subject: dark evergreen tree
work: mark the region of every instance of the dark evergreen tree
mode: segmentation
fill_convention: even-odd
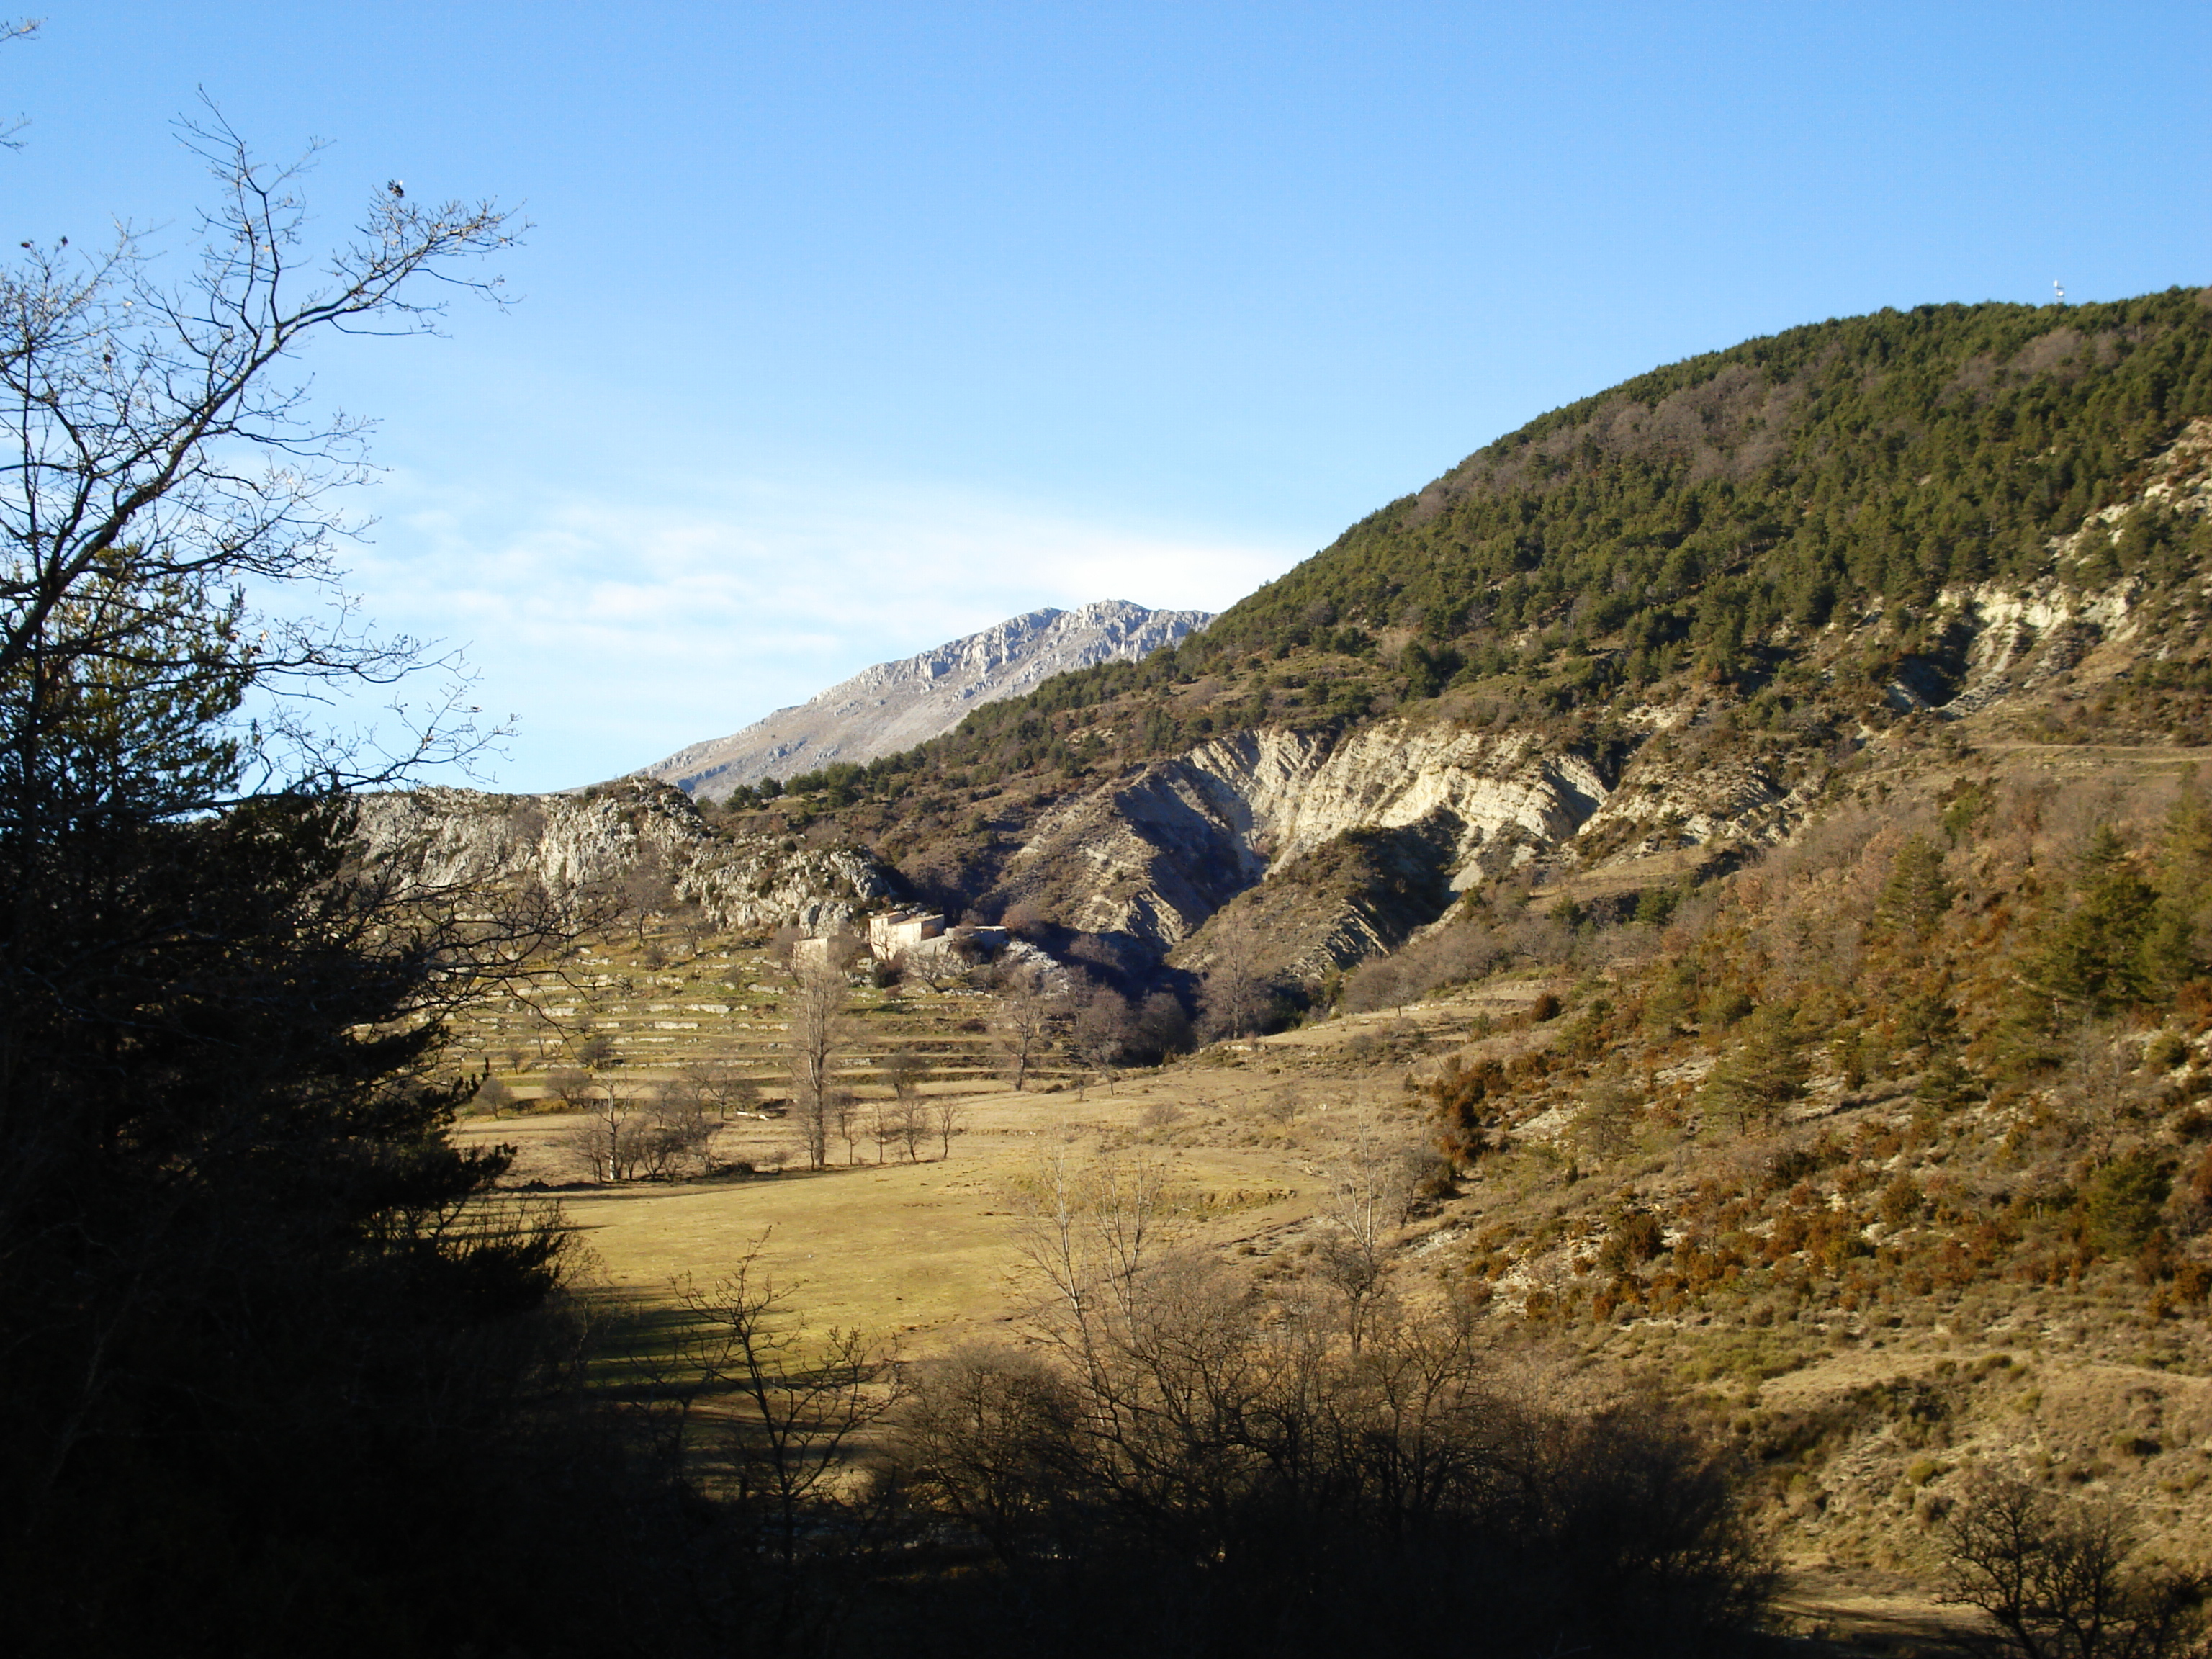
[[[292,297],[300,209],[290,174],[258,167],[220,125],[195,135],[225,187],[198,280],[165,289],[129,242],[88,265],[36,247],[0,278],[0,1394],[10,1408],[0,1462],[0,1618],[19,1653],[408,1653],[499,1641],[542,1651],[606,1651],[570,1591],[513,1580],[488,1595],[483,1574],[567,1557],[560,1512],[515,1502],[549,1351],[538,1322],[565,1251],[556,1218],[503,1204],[491,1190],[507,1155],[459,1150],[445,1133],[470,1081],[439,1066],[442,1009],[535,923],[462,896],[401,890],[357,863],[350,786],[437,750],[442,709],[395,761],[319,744],[283,711],[289,684],[392,676],[413,652],[247,611],[240,591],[330,581],[328,491],[350,476],[352,432],[314,422],[283,369],[305,335],[332,325],[420,323],[410,283],[454,257],[505,243],[497,210],[379,197],[357,241],[334,256],[318,295]]]

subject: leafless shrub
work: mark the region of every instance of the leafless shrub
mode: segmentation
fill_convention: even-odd
[[[1463,922],[1408,945],[1398,951],[1363,963],[1346,981],[1341,1006],[1348,1012],[1365,1012],[1418,1000],[1442,986],[1478,981],[1498,970],[1510,958],[1512,943],[1485,925]]]
[[[2117,1507],[2075,1502],[2017,1480],[1984,1475],[1973,1480],[1942,1525],[1948,1600],[1980,1609],[1996,1628],[1977,1644],[1984,1651],[2035,1659],[2196,1659],[2208,1651],[2206,1601],[2212,1581],[2205,1573],[2142,1560],[2129,1516]]]
[[[684,1089],[664,1086],[649,1096],[643,1117],[635,1132],[637,1173],[648,1178],[670,1179],[696,1173],[706,1163],[708,1149],[719,1126],[719,1117],[711,1115],[698,1100]]]
[[[603,1085],[587,1098],[586,1121],[563,1137],[563,1146],[587,1179],[602,1183],[617,1183],[642,1178],[670,1179],[696,1172],[704,1164],[707,1148],[719,1124],[681,1091],[660,1086],[639,1097],[609,1085]]]
[[[759,1085],[728,1060],[699,1057],[684,1062],[678,1069],[673,1085],[687,1101],[721,1119],[757,1110],[761,1097]]]
[[[1173,1100],[1159,1099],[1147,1103],[1139,1115],[1138,1122],[1141,1128],[1158,1129],[1168,1127],[1182,1121],[1186,1115],[1182,1107]]]
[[[955,1137],[966,1132],[967,1103],[961,1097],[947,1094],[917,1102],[917,1107],[927,1106],[928,1124],[939,1139],[940,1158],[949,1159],[951,1146]],[[919,1109],[912,1121],[918,1123],[921,1121]]]
[[[1678,1420],[1649,1407],[1589,1417],[1528,1407],[1493,1385],[1464,1320],[1378,1319],[1354,1355],[1297,1294],[1264,1299],[1218,1263],[1171,1249],[1156,1172],[1059,1158],[1041,1174],[1029,1245],[1054,1309],[1045,1350],[970,1347],[922,1370],[893,1450],[894,1468],[924,1511],[968,1531],[997,1558],[1030,1632],[1048,1620],[1052,1650],[1102,1654],[1175,1638],[1190,1651],[1267,1650],[1292,1655],[1463,1650],[1466,1608],[1480,1607],[1486,1638],[1500,1651],[1711,1653],[1758,1612],[1771,1578],[1744,1524],[1728,1467]]]
[[[570,1110],[582,1109],[593,1096],[598,1085],[592,1076],[578,1066],[562,1066],[553,1068],[547,1075],[546,1093]]]

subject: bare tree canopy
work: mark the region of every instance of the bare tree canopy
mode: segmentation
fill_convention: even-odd
[[[392,780],[413,765],[467,752],[476,738],[461,681],[450,680],[397,750],[330,740],[288,712],[282,692],[348,680],[388,684],[423,664],[416,641],[368,640],[339,587],[337,546],[356,529],[336,498],[364,478],[363,422],[317,413],[292,360],[319,333],[432,333],[453,291],[497,296],[498,281],[464,274],[459,263],[511,246],[517,223],[491,203],[418,204],[389,187],[375,195],[353,238],[316,260],[304,257],[302,178],[313,156],[284,167],[261,163],[212,107],[182,133],[218,184],[196,271],[173,287],[134,232],[97,255],[33,244],[0,280],[0,662],[7,743],[41,752],[82,722],[88,699],[126,691],[142,707],[191,708],[200,751],[162,768],[173,811],[207,806],[257,786]],[[325,601],[304,617],[257,614],[245,594],[291,587]],[[236,730],[249,691],[277,692],[279,700]]]
[[[678,1069],[676,1084],[702,1109],[726,1120],[736,1113],[757,1111],[761,1093],[758,1084],[731,1060],[717,1058],[698,1058],[685,1061]]]
[[[1984,1472],[1972,1480],[1940,1530],[1948,1601],[1979,1608],[2002,1632],[1996,1641],[1977,1643],[1977,1650],[2020,1656],[2020,1659],[2190,1659],[2206,1651],[2208,1578],[2203,1573],[2147,1559],[2125,1511],[2112,1504],[2084,1502]]]
[[[926,1104],[929,1121],[939,1139],[941,1158],[949,1159],[952,1138],[966,1132],[967,1106],[964,1099],[957,1095],[943,1094],[917,1103],[915,1121],[919,1125],[921,1108]]]
[[[842,1106],[836,1078],[853,1034],[846,1010],[848,993],[842,971],[823,962],[798,959],[797,983],[786,1006],[789,1018],[785,1049],[790,1069],[793,1116],[811,1169],[827,1167],[830,1137],[838,1126],[841,1112],[850,1115],[849,1096]]]
[[[676,1437],[713,1437],[715,1463],[727,1470],[739,1505],[759,1511],[773,1547],[787,1565],[797,1557],[810,1523],[850,1502],[842,1480],[849,1443],[866,1434],[901,1402],[907,1390],[892,1353],[855,1328],[806,1331],[793,1313],[788,1289],[776,1285],[761,1255],[768,1234],[752,1240],[731,1272],[704,1287],[687,1275],[673,1284],[677,1300],[691,1318],[673,1326],[674,1352],[649,1365],[661,1382],[648,1400],[677,1407],[667,1414]],[[720,1409],[697,1412],[695,1404],[709,1402]]]
[[[1104,1080],[1111,1091],[1115,1068],[1127,1054],[1133,1036],[1134,1018],[1126,998],[1108,986],[1091,983],[1075,996],[1073,1014],[1068,1024],[1067,1046],[1086,1073]]]
[[[1249,912],[1240,908],[1223,911],[1207,927],[1212,956],[1204,975],[1200,997],[1208,1037],[1232,1040],[1256,1035],[1262,1030],[1274,1005],[1273,988],[1259,966],[1262,941],[1256,922]]]
[[[1326,1182],[1321,1213],[1331,1230],[1318,1258],[1322,1276],[1345,1300],[1347,1336],[1353,1353],[1359,1352],[1372,1321],[1374,1304],[1384,1294],[1389,1249],[1405,1218],[1423,1158],[1417,1139],[1371,1103],[1364,1103],[1345,1114],[1342,1136],[1317,1171]]]
[[[1002,976],[998,989],[997,1007],[990,1024],[1001,1055],[1002,1068],[1014,1091],[1023,1090],[1032,1070],[1048,1053],[1067,1012],[1067,1000],[1043,968],[1032,964],[1014,965]]]

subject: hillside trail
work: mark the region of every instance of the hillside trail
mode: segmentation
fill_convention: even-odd
[[[1926,1588],[1905,1578],[1871,1569],[1831,1566],[1806,1567],[1789,1573],[1772,1605],[1775,1624],[1797,1652],[1828,1655],[1881,1655],[1889,1659],[1954,1659],[1972,1650],[1966,1639],[1987,1630],[1986,1621],[1978,1613],[1935,1600]]]

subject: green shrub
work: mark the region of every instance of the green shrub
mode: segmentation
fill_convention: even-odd
[[[2159,1225],[2160,1212],[2171,1189],[2171,1170],[2152,1152],[2143,1149],[2109,1161],[2095,1171],[2083,1187],[2082,1205],[2090,1239],[2100,1249],[2112,1256],[2130,1255],[2142,1249]]]

